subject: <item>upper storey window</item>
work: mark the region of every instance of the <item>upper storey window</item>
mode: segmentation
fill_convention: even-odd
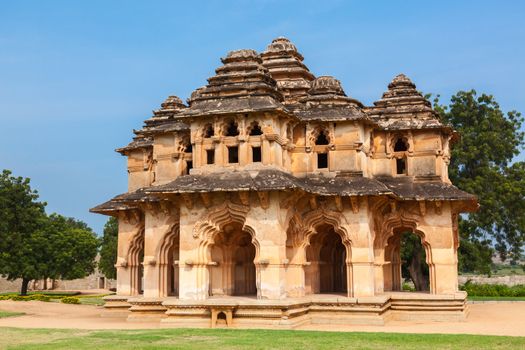
[[[238,136],[239,134],[238,125],[234,121],[230,121],[225,127],[225,136]]]
[[[258,122],[255,122],[250,126],[249,133],[250,136],[259,136],[263,134],[262,130]]]
[[[396,168],[395,171],[397,175],[408,175],[407,166],[407,156],[406,154],[409,148],[408,142],[405,138],[399,137],[395,140],[393,149],[394,149],[395,164]]]
[[[394,146],[394,152],[401,152],[408,151],[408,146],[406,142],[403,138],[398,138],[395,143]]]
[[[318,145],[328,145],[329,143],[329,141],[327,137],[324,132],[320,132],[316,139],[315,144]]]
[[[210,138],[214,136],[214,129],[212,125],[213,124],[208,124],[204,127],[203,136],[205,138]]]
[[[325,169],[329,168],[328,159],[328,150],[326,147],[325,149],[317,151],[317,168],[320,169]],[[315,141],[315,145],[329,145],[329,139],[327,136],[325,131],[320,131]]]
[[[227,148],[228,150],[228,163],[233,164],[237,163],[239,162],[238,153],[238,147],[236,146],[231,146]]]

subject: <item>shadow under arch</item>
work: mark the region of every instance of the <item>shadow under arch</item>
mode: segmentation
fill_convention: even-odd
[[[261,299],[260,276],[260,264],[259,260],[260,252],[260,244],[257,238],[256,232],[250,225],[246,224],[246,216],[250,209],[248,206],[226,202],[209,211],[207,216],[195,224],[193,237],[200,240],[198,251],[198,260],[197,265],[204,266],[208,268],[208,274],[202,277],[208,280],[204,282],[208,287],[208,296],[213,294],[213,277],[218,275],[217,268],[222,265],[226,266],[226,270],[233,267],[233,263],[231,251],[228,251],[221,256],[227,255],[227,261],[214,261],[218,254],[212,255],[212,246],[224,243],[225,237],[227,242],[234,244],[235,238],[243,240],[242,244],[247,243],[246,240],[253,246],[253,254],[250,255],[251,262],[255,268],[253,272],[253,278],[257,297]],[[232,287],[230,282],[225,282],[222,293],[226,295],[231,295],[235,293],[235,286]],[[224,272],[226,276],[226,280],[231,281],[236,271]],[[237,232],[231,235],[227,233],[232,233],[232,229]],[[246,260],[241,263],[248,263]],[[223,271],[220,272],[222,276]]]
[[[376,236],[374,243],[374,249],[384,249],[384,255],[383,276],[384,291],[402,291],[402,281],[401,266],[402,262],[400,257],[401,245],[400,245],[403,233],[410,233],[418,236],[425,253],[425,261],[428,267],[429,273],[428,289],[431,294],[436,294],[435,268],[433,261],[431,245],[428,241],[424,231],[420,230],[418,226],[419,217],[415,215],[401,214],[390,214],[385,219],[382,226],[382,230],[383,234]]]
[[[327,209],[321,208],[309,212],[302,216],[294,215],[290,220],[287,231],[287,257],[292,264],[303,264],[305,294],[313,294],[324,292],[345,293],[349,296],[353,296],[353,280],[351,259],[352,253],[352,243],[349,234],[344,226],[346,220],[341,213]]]
[[[175,224],[171,225],[170,229],[166,231],[162,239],[160,240],[155,252],[155,256],[158,266],[159,293],[161,297],[166,296],[178,296],[179,286],[179,267],[178,262],[180,254],[180,226],[178,221]]]
[[[142,280],[143,278],[143,264],[142,264],[144,257],[144,236],[145,232],[144,228],[140,228],[135,235],[132,236],[129,242],[128,246],[128,250],[126,255],[127,259],[127,266],[129,274],[130,286],[130,291],[131,295],[137,295],[142,294],[143,286]]]

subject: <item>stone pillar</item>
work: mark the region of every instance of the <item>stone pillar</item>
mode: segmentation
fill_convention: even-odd
[[[143,222],[137,212],[135,216],[130,213],[124,213],[118,217],[119,224],[118,227],[119,230],[118,235],[117,260],[115,265],[117,272],[117,295],[128,296],[139,294],[137,283],[138,276],[138,266],[134,266],[134,262],[130,260],[130,249],[132,249],[132,244],[142,243],[141,238],[137,236],[142,234],[143,226]]]
[[[277,300],[286,298],[286,234],[284,229],[279,221],[280,213],[279,199],[277,193],[270,193],[268,200],[268,208],[264,210],[259,203],[254,203],[251,208],[246,219],[245,225],[254,230],[259,247],[259,251],[255,261],[256,269],[256,276],[257,294],[258,298]]]
[[[286,287],[287,297],[301,297],[306,295],[305,287],[305,274],[304,267],[302,263],[289,263],[286,267]]]
[[[430,271],[430,290],[432,294],[452,294],[458,292],[458,272],[456,248],[454,242],[454,232],[452,216],[449,203],[445,203],[435,208],[434,212],[427,213],[418,227],[418,229],[424,234],[426,243],[430,250],[429,273]],[[428,250],[427,252],[427,261],[428,259]]]
[[[286,287],[287,297],[303,297],[306,293],[306,258],[305,249],[301,247],[297,247],[287,247],[287,251],[291,254],[287,256],[286,275]]]
[[[351,244],[351,248],[347,255],[347,274],[349,279],[347,282],[349,297],[371,296],[375,296],[375,281],[374,254],[372,236],[372,218],[369,213],[367,201],[357,198],[350,202],[350,207],[345,207],[344,211],[344,215],[348,224],[344,225],[350,237]]]
[[[144,259],[144,287],[144,297],[153,298],[163,297],[167,296],[168,290],[168,276],[169,270],[167,264],[173,262],[162,261],[159,255],[161,246],[167,238],[168,234],[174,227],[178,220],[178,212],[172,208],[162,207],[159,205],[154,205],[146,210],[145,215]]]
[[[384,256],[385,252],[383,247],[382,249],[374,249],[374,263],[375,285],[375,293],[382,293],[392,287],[390,282],[389,284],[390,277],[389,273],[390,263],[386,261]]]
[[[375,279],[373,262],[370,258],[370,248],[364,247],[352,247],[352,256],[350,261],[347,266],[347,274],[350,279],[348,282],[348,297],[373,296],[375,293],[375,285],[374,283]]]
[[[184,300],[204,300],[208,298],[209,294],[209,272],[206,257],[198,255],[203,250],[198,248],[203,238],[198,236],[194,237],[193,232],[196,221],[205,216],[206,208],[195,208],[189,209],[183,205],[180,210],[180,229],[179,282],[179,299]],[[197,231],[196,234],[201,234]]]

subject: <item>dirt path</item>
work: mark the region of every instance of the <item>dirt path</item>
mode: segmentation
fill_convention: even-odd
[[[362,326],[314,325],[304,326],[299,329],[305,330],[353,331],[374,332],[425,333],[444,333],[467,334],[498,335],[525,336],[525,302],[517,303],[505,303],[489,303],[471,304],[467,322],[413,322],[391,321],[386,326]],[[23,316],[4,318],[0,318],[0,327],[39,328],[109,329],[153,329],[165,327],[157,321],[144,323],[127,322],[123,319],[100,317],[102,307],[98,307],[86,305],[71,305],[56,303],[49,303],[34,301],[23,302],[7,301],[0,301],[0,310],[27,313]]]

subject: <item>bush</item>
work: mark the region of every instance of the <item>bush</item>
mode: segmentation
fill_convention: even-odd
[[[50,297],[45,295],[39,294],[32,294],[34,295],[30,295],[29,298],[31,300],[35,300],[44,302],[48,302],[50,301]]]
[[[10,300],[11,298],[11,296],[9,295],[0,295],[0,301],[3,300]]]
[[[469,279],[464,285],[459,288],[465,291],[471,296],[484,296],[507,297],[525,297],[525,285],[520,285],[510,286],[498,284],[482,284],[472,283]]]
[[[11,300],[16,301],[27,301],[32,300],[27,296],[14,295],[10,297]]]
[[[79,298],[75,297],[65,297],[61,299],[61,302],[67,304],[80,304],[80,302]]]
[[[402,286],[402,290],[405,291],[412,292],[416,291],[416,290],[413,285],[413,284],[408,283],[404,282]]]

